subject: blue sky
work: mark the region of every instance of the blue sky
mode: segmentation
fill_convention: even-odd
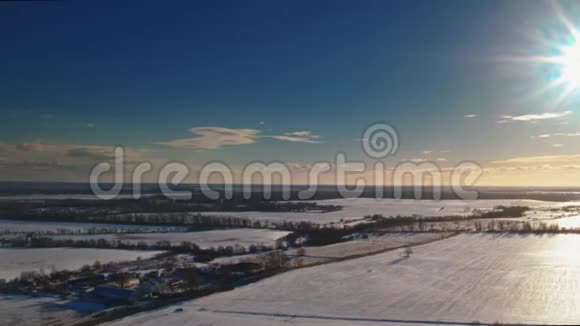
[[[70,169],[74,162],[63,157],[73,148],[96,148],[122,145],[161,159],[178,160],[197,164],[216,159],[236,165],[255,160],[305,163],[332,159],[337,151],[344,151],[354,159],[363,159],[360,140],[363,128],[377,121],[386,121],[398,130],[402,146],[396,159],[437,159],[450,165],[462,160],[472,160],[495,169],[503,164],[494,162],[526,157],[553,156],[565,159],[545,164],[573,164],[578,150],[573,134],[580,130],[575,93],[554,104],[562,90],[558,88],[539,95],[530,96],[548,84],[547,68],[537,63],[503,60],[513,56],[533,56],[551,49],[533,35],[558,43],[566,35],[558,16],[547,3],[522,1],[376,1],[177,1],[169,5],[154,1],[122,2],[111,1],[91,2],[58,1],[0,3],[0,27],[3,31],[0,67],[0,142],[3,146],[4,178],[37,178],[36,174],[9,171],[20,160],[28,164],[67,161],[66,165],[38,176],[47,179],[83,179],[84,167]],[[225,128],[239,137],[239,130],[255,130],[249,141],[200,148],[199,139],[187,142],[177,140],[200,138],[190,129],[202,127]],[[571,1],[560,4],[572,21],[580,21],[580,13]],[[491,179],[488,183],[510,183],[511,177]],[[524,174],[512,183],[520,184],[531,177]],[[537,184],[547,184],[536,176]]]

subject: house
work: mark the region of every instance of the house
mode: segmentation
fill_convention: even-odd
[[[137,290],[144,297],[148,297],[160,295],[167,295],[174,294],[170,286],[165,279],[161,278],[150,278],[143,282]]]
[[[124,287],[129,287],[127,288],[133,287],[138,287],[141,281],[139,277],[135,276],[131,276],[126,280],[123,282],[122,282]]]

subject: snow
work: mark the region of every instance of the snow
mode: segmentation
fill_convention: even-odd
[[[14,296],[0,295],[0,324],[5,325],[17,326],[56,325],[65,325],[81,317],[83,315],[71,309],[65,309],[66,302],[53,297],[43,297],[33,298],[26,296]]]
[[[236,245],[246,246],[262,244],[269,246],[273,246],[276,240],[289,234],[291,232],[260,229],[228,229],[224,230],[218,230],[191,232],[157,233],[114,234],[94,235],[71,235],[53,236],[54,239],[71,239],[75,240],[104,239],[111,241],[116,240],[135,244],[142,242],[152,245],[160,241],[168,241],[175,245],[185,241],[193,242],[202,248]]]
[[[287,272],[244,287],[181,304],[182,312],[174,312],[175,306],[133,316],[117,321],[112,325],[243,325],[363,325],[392,324],[396,325],[437,324],[469,325],[475,321],[487,323],[578,324],[580,319],[577,309],[580,304],[580,256],[576,253],[580,243],[580,235],[523,236],[505,235],[465,234],[414,248],[411,258],[402,258],[398,251]]]
[[[374,253],[403,246],[409,244],[416,244],[443,238],[450,234],[444,233],[393,233],[379,236],[371,236],[366,239],[359,239],[325,246],[313,247],[304,247],[305,253],[302,258],[304,266],[316,263],[325,262],[360,255]],[[296,257],[297,249],[287,250],[287,254],[292,257]]]
[[[530,200],[415,200],[378,199],[368,198],[349,198],[347,199],[339,199],[310,201],[322,205],[334,205],[343,206],[342,210],[323,213],[317,212],[204,212],[200,214],[211,216],[226,216],[245,217],[254,220],[267,220],[272,222],[293,221],[309,221],[322,224],[344,220],[360,219],[367,215],[380,214],[387,217],[392,216],[410,216],[414,215],[430,217],[456,215],[472,215],[475,209],[488,210],[500,205],[509,206],[527,206],[540,209],[567,207],[569,204]]]
[[[52,268],[59,270],[65,269],[70,270],[80,269],[84,264],[92,264],[97,260],[103,263],[135,260],[139,257],[147,259],[163,252],[160,251],[134,251],[102,249],[70,248],[53,248],[31,249],[0,248],[0,279],[11,279],[19,276],[22,272],[43,270],[46,272],[50,272]]]
[[[550,221],[546,221],[548,225],[549,224],[555,224],[559,225],[560,228],[572,229],[576,229],[580,228],[580,216],[576,215],[575,216],[571,216],[562,218],[555,219]]]

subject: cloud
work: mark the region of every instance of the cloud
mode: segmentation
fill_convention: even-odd
[[[176,148],[195,149],[218,149],[230,145],[245,145],[255,143],[260,131],[253,129],[234,129],[219,127],[193,127],[189,131],[198,137],[177,139],[165,142],[158,142],[157,144]]]
[[[493,161],[492,164],[528,164],[537,163],[535,164],[542,163],[561,163],[580,162],[580,154],[576,154],[574,155],[554,155],[540,156],[518,157],[512,158],[504,160]]]
[[[96,162],[109,161],[114,158],[114,146],[75,144],[70,144],[52,143],[40,141],[33,141],[16,144],[11,144],[0,142],[0,153],[9,154],[6,160],[10,162],[33,161],[47,161],[57,159],[61,162],[94,164]],[[125,161],[129,162],[141,160],[145,153],[141,150],[124,147]]]
[[[498,123],[504,123],[510,120],[513,121],[529,121],[531,122],[540,120],[557,119],[563,118],[572,114],[572,111],[563,111],[565,112],[554,113],[550,113],[534,114],[515,116],[505,115],[500,118],[503,120],[499,120]]]
[[[21,154],[45,154],[65,156],[80,158],[88,158],[92,159],[103,160],[112,158],[114,153],[113,147],[108,146],[94,145],[70,144],[61,144],[35,141],[37,142],[27,142],[15,145],[13,145],[13,152]]]
[[[319,135],[315,135],[310,131],[297,131],[295,132],[291,132],[281,135],[269,136],[272,138],[277,140],[293,142],[299,142],[317,144],[321,142],[318,140],[320,137]]]
[[[312,131],[298,131],[294,132],[286,133],[286,135],[294,136],[307,137],[311,137],[318,138],[318,136],[312,135]]]
[[[429,160],[425,158],[411,158],[409,159],[404,159],[401,161],[409,161],[414,163],[418,163],[429,162]]]
[[[157,142],[156,144],[177,148],[194,149],[218,149],[225,146],[240,145],[244,145],[256,143],[259,138],[270,138],[282,141],[310,143],[321,143],[317,140],[321,137],[312,133],[312,131],[300,131],[288,132],[281,135],[262,135],[260,130],[252,129],[235,129],[220,127],[194,127],[189,131],[198,137],[177,139],[164,142]]]
[[[540,164],[538,165],[520,165],[514,166],[492,167],[488,167],[484,168],[485,174],[489,174],[500,175],[500,174],[507,175],[512,175],[518,173],[528,173],[536,171],[551,171],[557,168],[549,164]]]
[[[87,128],[93,129],[97,126],[93,123],[88,123],[87,126]]]
[[[446,162],[449,160],[446,158],[440,157],[432,159],[421,157],[417,157],[413,158],[404,158],[400,161],[402,162],[407,161],[414,163],[421,163],[430,162],[428,163],[435,162]]]
[[[476,118],[480,116],[476,114],[467,114],[463,116],[465,117],[463,118]]]
[[[0,141],[0,152],[4,153],[8,153],[13,154],[17,152],[18,152],[15,145],[10,144],[6,143]]]
[[[271,136],[271,138],[282,141],[295,142],[299,142],[315,144],[319,144],[321,142],[311,138],[305,137],[295,137],[283,135],[279,135],[281,136]]]
[[[563,147],[563,144],[553,144],[552,147]]]
[[[562,137],[580,137],[580,132],[575,132],[573,133],[560,133],[546,134],[542,134],[537,136],[533,136],[530,138],[543,138]]]

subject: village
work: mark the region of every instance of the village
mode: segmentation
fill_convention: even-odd
[[[170,252],[160,254],[150,259],[138,259],[134,261],[102,264],[98,261],[91,265],[86,265],[76,271],[45,271],[23,272],[21,276],[13,280],[0,283],[0,293],[29,295],[33,297],[47,295],[57,295],[60,299],[68,301],[67,306],[74,309],[95,313],[92,317],[99,319],[109,315],[118,315],[133,309],[149,309],[154,306],[167,304],[175,300],[183,300],[231,289],[237,285],[254,281],[274,274],[288,267],[290,260],[282,250],[272,250],[248,260],[224,260],[220,263],[197,263],[194,255],[188,254],[177,254]]]

